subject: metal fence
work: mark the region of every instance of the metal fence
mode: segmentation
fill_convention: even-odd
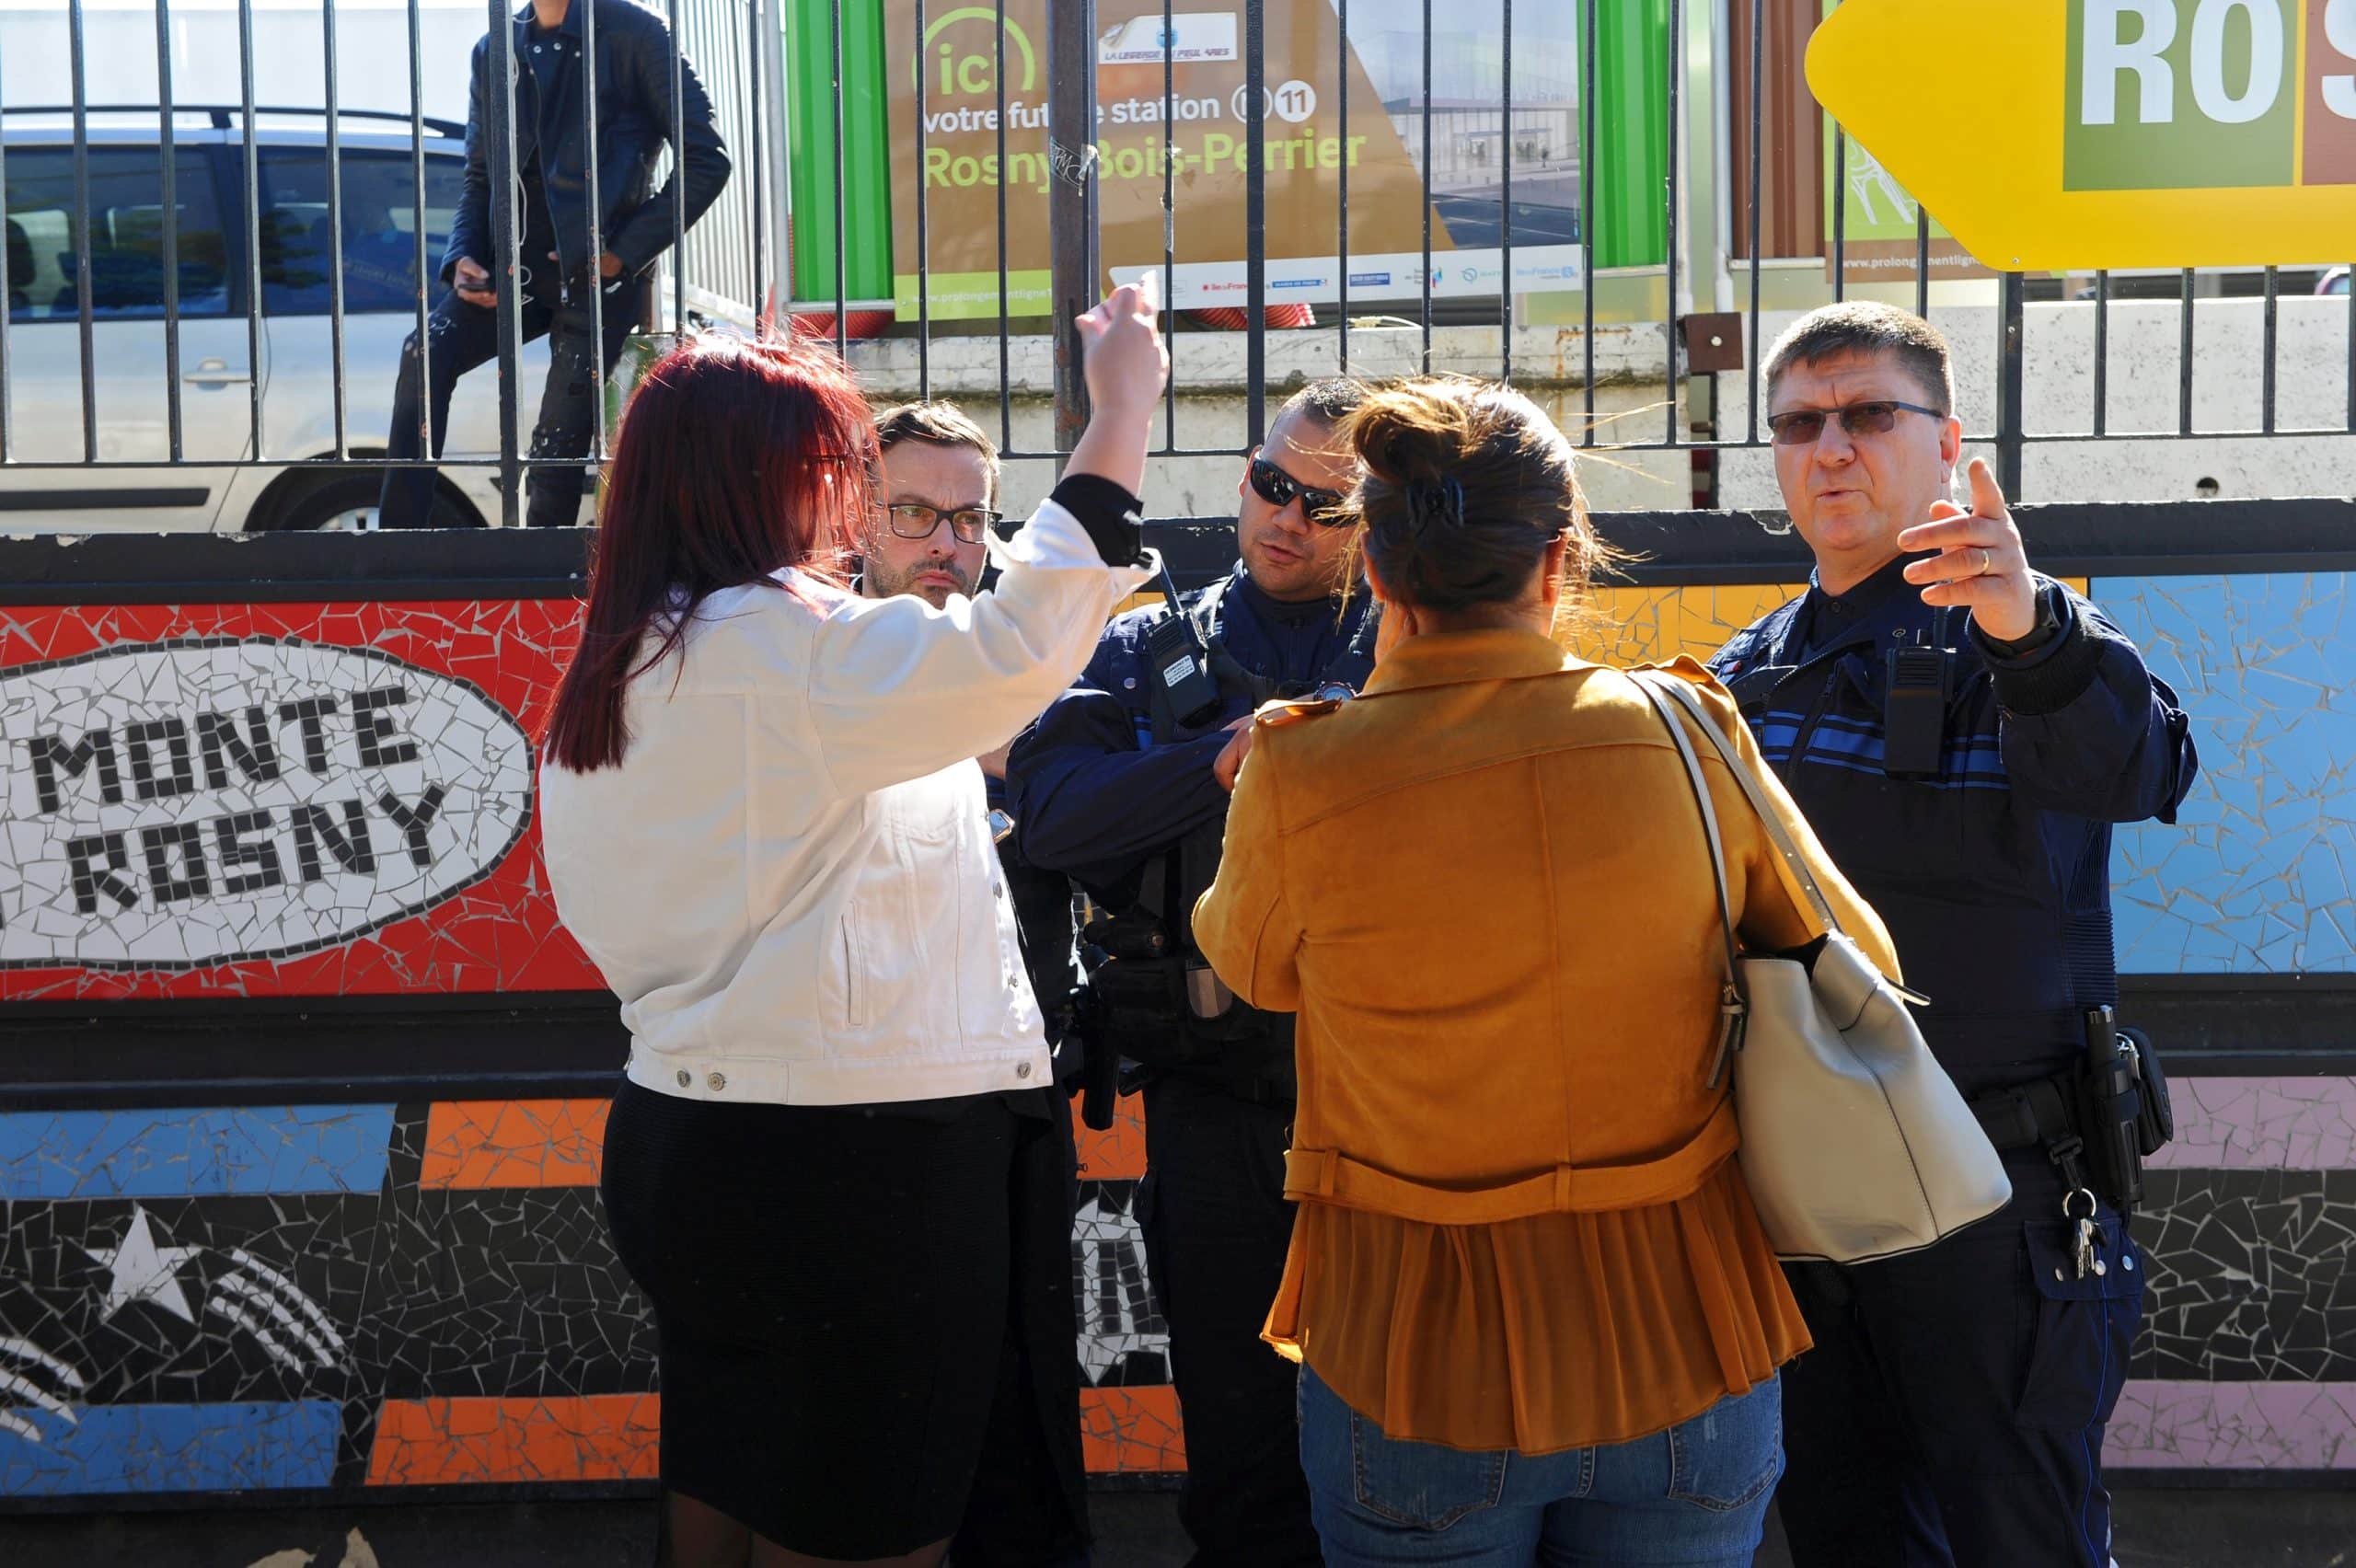
[[[1422,261],[1413,322],[1425,368],[1453,321],[1496,327],[1496,375],[1526,375],[1517,358],[1515,29],[1576,40],[1579,166],[1577,347],[1557,375],[1582,386],[1578,441],[1592,449],[1718,452],[1762,445],[1764,153],[1781,132],[1767,112],[1771,62],[1788,57],[1817,7],[1755,0],[1496,0],[1499,285],[1493,302],[1435,298],[1434,0],[1421,0],[1421,113],[1376,103],[1371,111],[1418,122]],[[65,0],[67,101],[0,107],[2,169],[22,126],[64,123],[73,150],[72,281],[80,367],[81,452],[27,450],[17,438],[10,327],[0,321],[0,464],[13,469],[271,467],[261,375],[265,305],[261,153],[285,83],[256,80],[254,0],[237,0],[239,102],[198,106],[238,156],[241,221],[227,248],[252,363],[244,456],[191,455],[184,442],[183,239],[174,143],[191,122],[173,93],[173,0],[155,0],[156,101],[128,107],[90,102],[85,0]],[[672,238],[649,323],[661,332],[699,320],[763,330],[782,295],[789,197],[834,208],[834,340],[849,355],[851,305],[842,244],[848,206],[844,0],[829,0],[834,179],[789,192],[784,10],[819,0],[657,0],[673,40],[673,160],[683,138],[679,60],[690,59],[707,85],[736,170],[719,203],[691,229],[676,179]],[[2347,298],[2348,359],[2338,421],[2292,426],[2280,420],[2282,272],[2255,271],[2264,361],[2255,407],[2228,428],[2195,425],[2197,291],[2213,280],[2182,272],[2175,428],[2119,430],[2111,417],[2112,313],[2122,282],[2094,275],[2091,400],[2065,428],[2033,429],[2027,413],[2027,307],[2044,280],[1995,275],[1995,417],[1966,438],[1993,444],[2008,490],[2020,493],[2024,453],[2038,443],[2356,433],[2356,293]],[[126,462],[101,455],[90,157],[108,123],[151,115],[162,156],[153,262],[160,277],[167,455]],[[1665,396],[1657,432],[1605,431],[1600,387],[1595,169],[1617,140],[1657,134],[1663,148],[1658,262],[1608,270],[1613,278],[1658,278]],[[1092,0],[1049,0],[1047,28],[1052,320],[1068,322],[1103,289],[1095,156],[1098,14]],[[521,478],[529,467],[603,459],[606,428],[582,457],[534,457],[524,449],[517,367],[521,346],[515,38],[521,12],[491,0],[483,15],[491,81],[508,84],[468,135],[490,168],[491,220],[512,263],[496,266],[499,403],[496,455],[440,460],[497,469],[503,522],[515,522]],[[1269,127],[1266,0],[1242,0],[1241,20],[1245,327],[1242,442],[1183,444],[1178,416],[1194,331],[1182,329],[1157,456],[1240,455],[1267,426]],[[341,237],[347,218],[341,147],[355,125],[404,126],[411,144],[414,321],[423,345],[438,258],[429,254],[426,143],[457,129],[426,114],[419,0],[408,0],[408,115],[343,108],[334,0],[321,0],[327,231]],[[1665,32],[1656,125],[1603,121],[1598,78],[1604,15],[1617,6]],[[915,342],[917,389],[932,394],[940,327],[931,315],[932,199],[926,176],[928,70],[918,69],[912,161],[895,176],[914,181],[914,306],[890,330]],[[998,359],[1001,434],[1010,458],[1053,458],[1014,441],[1015,344],[1044,330],[1010,303],[1008,183],[997,183]],[[329,243],[327,284],[335,460],[383,464],[348,418],[345,246]],[[1334,371],[1354,372],[1350,169],[1345,158],[1334,179],[1338,298],[1319,322],[1334,331]],[[1057,450],[1076,437],[1085,403],[1074,336],[1054,331]],[[1830,178],[1830,297],[1850,289],[1850,185]],[[1161,165],[1163,294],[1174,295],[1180,258],[1178,161],[1172,156]],[[1007,0],[991,0],[996,21],[995,123],[1000,169],[1008,167]],[[1352,113],[1350,0],[1330,0],[1336,19],[1339,134],[1348,144]],[[1160,0],[1162,124],[1177,113],[1174,0]],[[1932,217],[1917,211],[1913,306],[1930,313],[1934,266]],[[1716,398],[1730,376],[1745,392],[1738,428],[1720,430]],[[589,186],[598,189],[596,94],[583,94]],[[585,74],[597,72],[596,6],[579,0]],[[944,0],[910,0],[918,40]],[[15,317],[17,247],[0,265]],[[1695,179],[1709,181],[1715,214],[1696,214]],[[1701,294],[1724,306],[1734,277],[1733,310],[1695,311]],[[1832,131],[1832,168],[1845,167],[1848,147]],[[592,213],[591,255],[604,244]]]

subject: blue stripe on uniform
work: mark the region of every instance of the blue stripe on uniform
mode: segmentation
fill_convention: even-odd
[[[40,1432],[39,1443],[8,1427],[0,1427],[0,1499],[94,1493],[153,1493],[324,1487],[332,1482],[342,1408],[331,1401],[208,1404],[83,1406],[74,1421],[21,1406],[15,1413]]]
[[[40,1112],[0,1113],[0,1200],[12,1201],[377,1192],[385,1181],[394,1108],[390,1105],[303,1105],[285,1107]]]

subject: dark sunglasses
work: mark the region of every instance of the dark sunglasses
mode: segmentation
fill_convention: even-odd
[[[1938,409],[1894,399],[1861,401],[1832,409],[1796,409],[1770,416],[1767,421],[1776,445],[1809,445],[1820,439],[1827,418],[1838,416],[1844,432],[1853,437],[1888,433],[1894,427],[1897,414],[1901,410],[1936,419],[1947,417]]]
[[[1323,527],[1337,527],[1354,520],[1341,511],[1345,498],[1339,492],[1305,486],[1266,458],[1253,457],[1248,467],[1248,480],[1254,493],[1269,504],[1281,510],[1299,498],[1307,519]]]
[[[967,508],[947,513],[925,503],[903,502],[884,507],[889,530],[896,536],[916,541],[931,537],[945,517],[956,540],[967,544],[981,543],[992,526],[1001,519],[1002,513],[987,508]]]

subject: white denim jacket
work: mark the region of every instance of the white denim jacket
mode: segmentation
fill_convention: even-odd
[[[914,597],[864,601],[796,572],[709,597],[678,654],[634,680],[625,702],[629,743],[622,766],[583,774],[544,764],[539,794],[545,856],[560,916],[618,995],[632,1041],[628,1077],[648,1090],[700,1100],[823,1105],[950,1097],[1045,1085],[1050,1062],[986,813],[983,777],[972,758],[1009,741],[1080,674],[1113,609],[1149,575],[1142,567],[1108,568],[1078,519],[1050,501],[1010,545],[991,547],[1002,573],[994,591],[939,610]]]

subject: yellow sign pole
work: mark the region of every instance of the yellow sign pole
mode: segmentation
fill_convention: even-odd
[[[2004,271],[2319,264],[2356,254],[2356,0],[1845,0],[1815,33],[1806,58],[1810,88],[1834,117],[1982,263]]]

